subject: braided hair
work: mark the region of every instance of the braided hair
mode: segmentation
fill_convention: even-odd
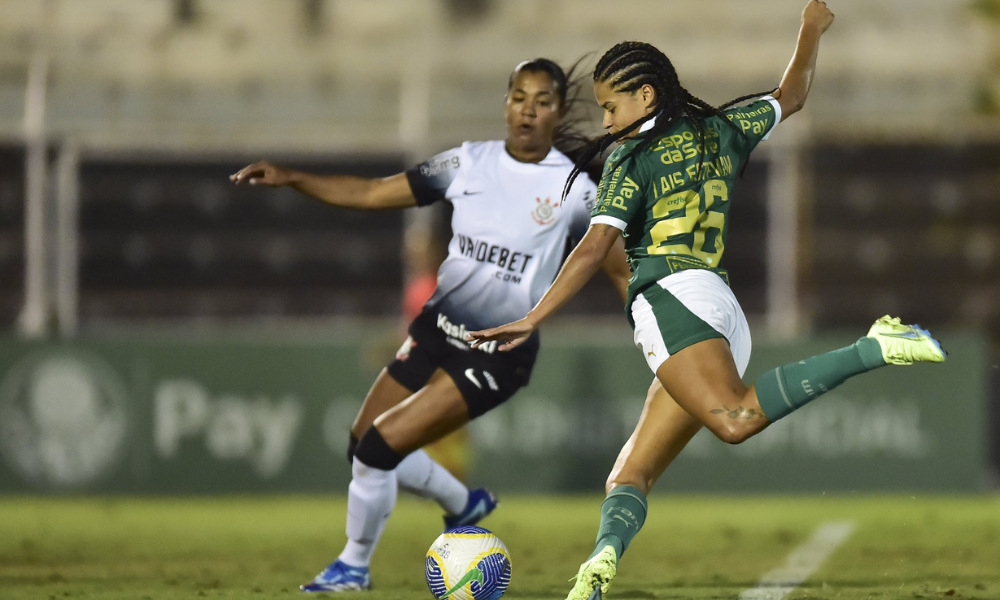
[[[587,56],[577,59],[566,71],[551,59],[539,58],[524,61],[517,65],[511,73],[508,82],[508,93],[513,86],[516,75],[521,72],[545,73],[552,79],[560,104],[563,115],[553,134],[553,146],[576,164],[593,142],[592,138],[583,131],[583,127],[587,120],[585,112],[581,109],[582,101],[580,96],[583,86],[585,75],[577,75],[580,65]],[[582,172],[586,172],[596,181],[600,176],[600,165],[595,169],[594,156],[583,162]]]
[[[666,55],[652,45],[641,42],[622,42],[615,45],[602,56],[595,67],[593,78],[595,83],[607,82],[615,93],[633,92],[648,84],[655,90],[656,103],[651,112],[614,134],[609,133],[593,142],[581,152],[563,190],[563,198],[567,195],[577,176],[586,169],[587,165],[601,155],[612,144],[626,137],[651,119],[656,118],[652,127],[636,136],[645,142],[636,145],[625,158],[630,157],[644,148],[651,148],[659,136],[681,119],[689,119],[697,130],[701,144],[700,174],[705,154],[706,119],[713,116],[721,116],[723,122],[745,139],[746,135],[723,115],[724,110],[739,103],[768,94],[775,90],[745,95],[716,107],[694,96],[681,85],[674,67]]]

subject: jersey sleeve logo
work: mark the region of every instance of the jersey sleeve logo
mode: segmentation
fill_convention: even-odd
[[[531,214],[536,223],[540,225],[546,225],[554,221],[554,209],[559,207],[559,202],[552,203],[550,197],[543,199],[536,197],[536,205]]]
[[[447,155],[443,153],[420,165],[420,173],[425,177],[429,177],[434,176],[448,169],[457,169],[461,166],[459,155]]]
[[[628,208],[625,203],[625,199],[630,200],[635,192],[638,191],[639,187],[632,179],[626,176],[622,185],[621,194],[614,197],[612,204],[615,207],[626,211]]]

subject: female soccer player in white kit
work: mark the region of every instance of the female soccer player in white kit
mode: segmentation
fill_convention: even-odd
[[[254,163],[230,177],[236,184],[287,186],[336,206],[358,209],[408,208],[446,200],[453,205],[452,236],[434,295],[410,326],[409,336],[393,360],[376,379],[353,426],[350,449],[353,480],[349,487],[346,547],[336,560],[301,589],[305,591],[369,590],[369,561],[396,499],[397,487],[437,500],[446,511],[445,528],[474,524],[495,509],[496,499],[488,490],[469,490],[420,449],[506,401],[528,381],[540,345],[537,334],[513,352],[497,352],[495,343],[471,349],[465,339],[469,331],[497,326],[523,316],[537,302],[554,279],[569,249],[586,233],[597,189],[588,178],[580,178],[563,199],[563,186],[575,163],[556,147],[580,139],[570,128],[559,128],[572,103],[571,81],[556,63],[542,58],[519,64],[510,77],[506,102],[507,140],[464,143],[402,173],[382,179],[314,175],[285,169],[266,162]],[[603,266],[622,296],[630,273],[620,241]]]

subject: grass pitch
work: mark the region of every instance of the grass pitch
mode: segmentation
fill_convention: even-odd
[[[912,599],[929,598],[1000,599],[1000,499],[989,497],[947,498],[899,496],[869,497],[696,497],[652,496],[648,521],[624,558],[608,600],[736,598],[778,566],[822,524],[832,521],[853,521],[854,533],[800,586],[787,595],[789,599]],[[3,600],[83,598],[146,600],[205,598],[305,598],[297,588],[334,558],[343,545],[345,499],[336,497],[267,497],[162,499],[0,498],[0,596]],[[482,524],[498,533],[512,553],[513,573],[508,599],[563,599],[571,586],[567,581],[592,548],[601,496],[503,497],[499,510]],[[374,591],[345,597],[369,600],[430,600],[422,575],[423,553],[440,531],[440,511],[430,503],[401,497],[372,566]]]

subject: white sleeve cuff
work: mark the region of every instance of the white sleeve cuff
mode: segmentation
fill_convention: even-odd
[[[767,95],[762,98],[763,100],[767,100],[772,106],[775,112],[775,119],[774,123],[765,135],[761,139],[760,141],[767,140],[779,122],[781,121],[782,115],[781,107],[778,101],[772,95]]]
[[[606,215],[599,215],[592,218],[590,222],[591,226],[598,224],[605,224],[616,228],[624,232],[627,225],[627,223],[620,219]]]

